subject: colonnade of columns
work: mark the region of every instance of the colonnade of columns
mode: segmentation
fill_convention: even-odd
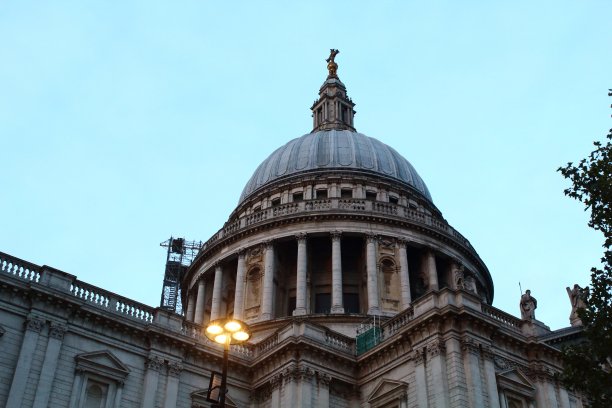
[[[378,251],[379,237],[367,234],[365,250],[367,309],[367,315],[378,315],[382,313],[380,301],[378,263]],[[310,314],[308,306],[308,234],[300,233],[295,236],[297,244],[295,308],[291,313],[295,316]],[[331,314],[342,314],[346,311],[343,302],[342,237],[342,231],[332,231],[330,235],[331,241]],[[271,240],[264,244],[263,287],[261,292],[259,320],[269,320],[274,318],[274,302],[275,246]],[[247,276],[246,251],[242,249],[238,252],[233,317],[244,321],[245,316],[246,286]],[[409,266],[406,241],[398,239],[397,243],[399,263],[400,311],[408,308],[411,302]],[[187,319],[198,324],[204,324],[206,289],[207,284],[204,279],[200,279],[194,292],[188,298],[186,314]],[[222,289],[223,285],[223,267],[218,261],[214,266],[214,272],[210,321],[221,318]],[[433,250],[427,249],[424,254],[422,265],[428,290],[439,290],[435,255]]]

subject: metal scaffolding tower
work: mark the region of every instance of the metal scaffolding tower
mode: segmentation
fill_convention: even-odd
[[[171,238],[163,242],[159,245],[167,248],[167,258],[162,292],[161,296],[160,307],[178,314],[182,314],[182,309],[180,289],[180,283],[186,271],[198,253],[203,243],[200,241],[187,241],[183,238]]]

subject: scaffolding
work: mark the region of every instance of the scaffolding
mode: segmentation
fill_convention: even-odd
[[[382,341],[382,332],[380,316],[375,315],[360,324],[357,329],[356,342],[356,354],[359,355],[371,349]]]
[[[161,243],[160,246],[167,248],[167,258],[160,304],[160,308],[179,314],[183,313],[182,307],[180,285],[182,279],[187,269],[194,260],[203,244],[201,241],[187,241],[183,238],[179,238],[169,237],[171,238]]]

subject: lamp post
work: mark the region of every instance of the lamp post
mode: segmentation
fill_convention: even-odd
[[[237,319],[217,319],[208,324],[205,331],[206,336],[212,341],[224,345],[223,363],[221,383],[219,387],[219,391],[220,395],[218,400],[220,408],[225,408],[225,403],[227,388],[227,377],[228,361],[230,345],[235,344],[240,344],[248,340],[252,336],[247,324]],[[210,396],[211,390],[208,391]]]

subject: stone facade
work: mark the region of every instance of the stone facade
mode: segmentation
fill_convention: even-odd
[[[562,369],[559,346],[580,336],[580,325],[553,332],[535,319],[521,320],[491,306],[495,289],[489,271],[467,239],[448,224],[434,204],[425,185],[409,163],[386,145],[355,132],[353,105],[337,75],[337,66],[331,56],[330,73],[313,108],[314,132],[288,143],[260,166],[225,225],[205,243],[182,281],[184,316],[150,307],[82,282],[73,275],[0,253],[0,407],[135,407],[207,407],[206,394],[212,372],[220,371],[222,350],[203,335],[203,329],[210,320],[232,316],[248,322],[253,335],[248,344],[230,348],[228,407],[420,407],[567,408],[582,407],[582,399],[563,388],[554,375]]]

